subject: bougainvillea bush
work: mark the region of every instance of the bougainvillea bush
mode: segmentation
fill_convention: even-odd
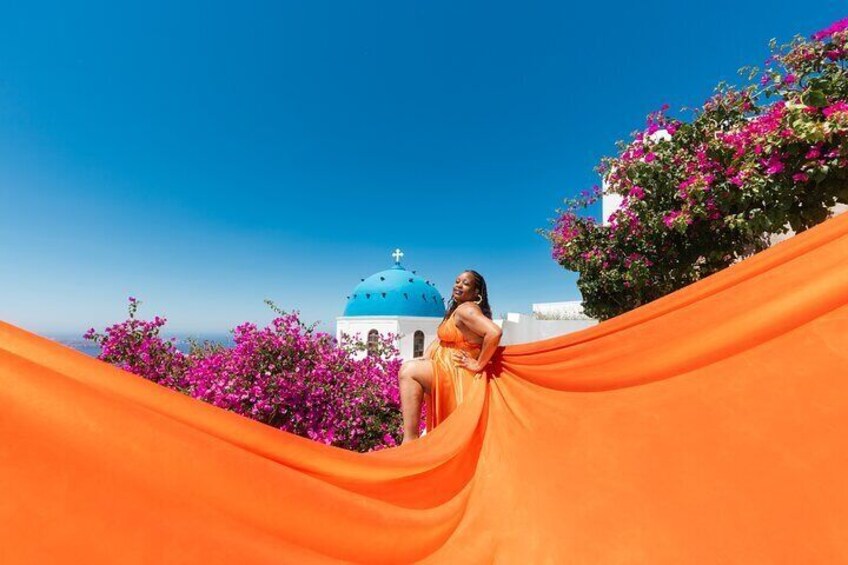
[[[744,257],[768,247],[771,234],[802,231],[826,219],[833,204],[848,202],[848,17],[807,38],[797,36],[791,43],[778,47],[773,40],[765,69],[743,68],[743,86],[718,85],[714,95],[699,108],[689,122],[667,116],[668,105],[648,116],[646,129],[634,133],[630,142],[618,142],[619,155],[603,159],[597,170],[605,178],[607,192],[623,196],[623,203],[604,224],[579,214],[602,196],[599,186],[567,201],[550,230],[538,230],[551,241],[553,258],[566,269],[578,272],[586,314],[604,320],[656,299],[726,267]]]
[[[341,340],[302,323],[296,310],[288,314],[269,303],[278,315],[267,327],[261,328],[249,322],[233,329],[233,346],[194,342],[187,354],[178,350],[173,341],[159,335],[167,320],[157,316],[152,321],[136,318],[139,301],[131,297],[129,301],[129,318],[98,333],[92,328],[84,336],[101,346],[99,358],[164,386],[277,428],[327,444],[361,452],[399,445],[402,425],[397,377],[401,362],[393,335],[381,336],[369,354],[359,354],[367,348],[359,337],[343,334]]]

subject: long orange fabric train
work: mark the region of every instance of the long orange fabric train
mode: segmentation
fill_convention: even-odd
[[[848,245],[848,214],[835,218],[683,290],[587,330],[534,343],[505,347],[488,380],[473,380],[461,405],[424,438],[395,448],[360,455],[287,434],[169,390],[7,324],[0,326],[0,556],[2,563],[276,563],[333,561],[455,563],[848,563]]]

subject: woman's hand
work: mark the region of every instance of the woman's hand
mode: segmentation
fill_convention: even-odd
[[[468,370],[475,373],[474,378],[477,379],[482,377],[482,371],[484,367],[480,364],[478,360],[473,358],[464,351],[457,351],[452,354],[452,357],[455,364]]]

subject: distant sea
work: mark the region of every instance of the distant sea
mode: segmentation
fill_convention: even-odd
[[[189,334],[177,335],[173,334],[161,336],[165,339],[176,338],[175,345],[177,349],[183,352],[188,352],[190,347],[188,339],[193,339],[198,342],[208,342],[220,344],[228,347],[233,345],[232,334]],[[84,339],[79,335],[74,335],[65,334],[61,335],[47,335],[43,336],[70,347],[93,357],[97,357],[100,353],[101,348],[92,342]]]

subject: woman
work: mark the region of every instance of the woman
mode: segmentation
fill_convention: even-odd
[[[404,362],[399,372],[400,401],[403,418],[403,444],[419,437],[421,404],[426,394],[426,431],[429,432],[440,423],[463,401],[463,397],[473,379],[481,378],[483,371],[497,349],[503,330],[492,321],[485,280],[475,270],[466,270],[457,277],[447,311],[437,331],[438,338],[428,348],[423,357]]]

